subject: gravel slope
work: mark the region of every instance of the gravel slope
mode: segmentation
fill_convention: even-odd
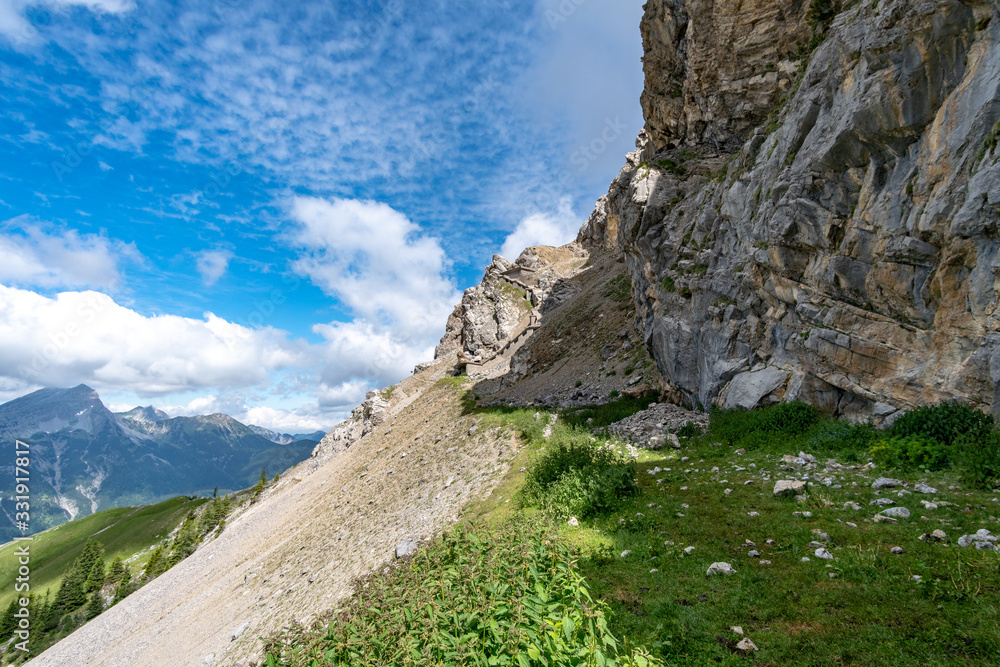
[[[261,639],[295,621],[307,622],[351,592],[351,581],[391,560],[395,546],[406,537],[429,538],[454,520],[468,499],[489,494],[516,453],[516,444],[497,430],[479,430],[471,416],[463,415],[455,386],[435,383],[445,372],[441,365],[408,379],[406,407],[336,458],[319,466],[309,460],[289,472],[262,500],[231,520],[223,534],[150,584],[112,608],[29,663],[34,666],[71,667],[79,666],[248,665],[260,659]]]

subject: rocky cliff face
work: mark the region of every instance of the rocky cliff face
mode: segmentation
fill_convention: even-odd
[[[836,414],[886,416],[901,408],[956,396],[1000,412],[1000,333],[996,322],[1000,189],[1000,22],[996,5],[985,0],[891,0],[855,4],[817,25],[801,2],[757,1],[649,0],[643,25],[647,87],[642,100],[647,122],[637,148],[581,232],[579,241],[623,251],[633,282],[640,327],[668,387],[687,403],[751,406],[761,402],[802,398]]]

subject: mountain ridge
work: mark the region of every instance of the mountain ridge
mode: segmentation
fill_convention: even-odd
[[[252,485],[263,467],[273,475],[310,456],[316,440],[292,440],[279,445],[226,414],[176,418],[148,405],[117,414],[107,410],[96,391],[83,384],[67,389],[45,388],[0,405],[0,432],[6,440],[21,439],[31,446],[32,510],[31,530],[35,532],[105,508],[152,503],[179,495],[206,495],[221,489],[228,492]],[[0,485],[0,523],[0,539],[5,541],[23,533],[14,528],[12,466],[0,466],[10,473]]]

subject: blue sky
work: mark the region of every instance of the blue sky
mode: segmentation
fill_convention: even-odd
[[[46,386],[90,384],[115,408],[150,403],[177,414],[221,412],[287,432],[330,427],[363,398],[366,390],[394,383],[429,356],[461,291],[479,280],[493,252],[514,255],[527,244],[568,242],[619,169],[641,126],[641,0],[437,0],[295,1],[0,0],[0,386],[0,401]]]

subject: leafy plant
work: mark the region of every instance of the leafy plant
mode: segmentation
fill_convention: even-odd
[[[399,566],[357,582],[355,595],[349,604],[309,630],[294,626],[266,643],[266,665],[288,667],[323,665],[508,665],[522,667],[539,664],[560,667],[583,665],[613,665],[645,667],[662,663],[613,636],[609,631],[604,604],[592,598],[571,550],[544,526],[524,519],[509,521],[488,532],[454,531]]]
[[[878,442],[871,449],[871,454],[876,462],[891,468],[908,469],[919,469],[927,471],[935,471],[944,469],[951,465],[951,450],[937,441],[917,435],[899,436]]]
[[[894,437],[919,436],[935,441],[946,447],[951,447],[959,437],[968,435],[975,438],[983,438],[993,427],[993,417],[980,412],[963,403],[956,401],[949,401],[933,405],[916,408],[905,413],[894,422],[889,433]]]
[[[986,433],[971,432],[957,438],[955,445],[955,458],[962,482],[975,488],[986,489],[1000,483],[1000,433],[996,430],[991,430]]]
[[[700,426],[693,422],[687,422],[676,431],[677,438],[688,438],[697,437],[703,435],[706,431]]]
[[[647,392],[637,397],[627,396],[605,404],[567,410],[562,413],[561,420],[568,425],[574,427],[583,427],[600,428],[621,420],[647,408],[659,398],[655,392]]]

